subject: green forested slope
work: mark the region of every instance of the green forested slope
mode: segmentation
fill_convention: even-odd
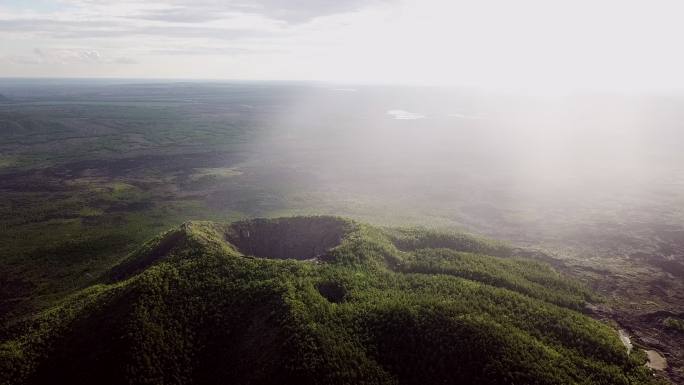
[[[421,229],[383,229],[330,217],[301,217],[272,220],[258,220],[227,225],[192,221],[152,239],[101,278],[99,284],[78,292],[47,311],[7,327],[0,348],[0,378],[4,384],[215,384],[220,383],[243,384],[631,384],[649,383],[652,379],[635,352],[628,356],[613,329],[578,312],[590,293],[543,264],[516,258],[506,246],[457,234],[443,234]]]

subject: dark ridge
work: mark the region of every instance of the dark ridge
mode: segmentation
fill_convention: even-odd
[[[0,95],[0,103],[12,102],[10,101],[13,101],[9,98],[1,94]]]
[[[108,277],[110,281],[116,281],[124,279],[142,271],[170,253],[170,251],[180,244],[184,237],[185,233],[184,229],[180,229],[169,232],[146,243],[143,247],[139,249],[119,264],[111,269]]]
[[[660,320],[670,317],[680,318],[684,319],[684,312],[679,313],[666,310],[658,310],[658,311],[643,314],[639,317],[643,320],[648,321]]]
[[[493,241],[480,238],[466,234],[443,232],[418,227],[412,228],[386,229],[386,233],[390,240],[399,250],[406,251],[414,251],[422,249],[427,249],[446,248],[464,252],[468,252],[484,254],[502,257],[512,256],[513,251],[511,248],[503,244]]]
[[[272,219],[259,219],[236,222],[230,225],[225,234],[226,240],[235,246],[238,251],[245,255],[273,259],[289,259],[306,260],[324,257],[328,251],[338,245],[347,231],[348,222],[334,217],[316,216],[318,217],[299,217]]]

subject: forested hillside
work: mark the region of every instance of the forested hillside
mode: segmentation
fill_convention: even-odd
[[[628,355],[615,330],[580,313],[586,302],[596,300],[586,289],[540,262],[521,259],[506,245],[461,234],[441,233],[423,229],[385,229],[334,217],[296,217],[222,224],[210,222],[188,222],[151,239],[88,287],[36,315],[14,321],[3,328],[0,349],[1,384],[214,384],[442,384],[639,384],[653,381],[640,349]]]

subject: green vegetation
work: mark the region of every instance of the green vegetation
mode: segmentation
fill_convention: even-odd
[[[668,317],[663,320],[663,325],[664,325],[666,329],[674,331],[679,333],[683,333],[684,335],[684,320],[672,317]]]
[[[406,282],[426,278],[449,282],[478,282],[481,286],[575,313],[592,295],[553,269],[578,278],[607,299],[605,317],[618,320],[637,335],[649,335],[649,346],[665,353],[673,382],[682,382],[683,334],[664,325],[660,310],[676,315],[682,312],[684,238],[681,179],[651,181],[634,190],[625,186],[612,193],[601,193],[601,183],[584,185],[579,189],[566,188],[564,173],[562,184],[516,178],[519,152],[508,153],[512,143],[489,125],[490,120],[404,121],[383,120],[387,108],[402,101],[379,89],[342,95],[324,88],[290,84],[241,83],[111,84],[93,82],[23,83],[4,80],[0,88],[12,103],[0,103],[0,338],[3,352],[29,357],[37,320],[72,310],[83,317],[90,312],[76,309],[78,301],[100,307],[103,293],[129,293],[141,278],[160,268],[178,270],[177,263],[158,243],[174,246],[173,236],[138,246],[173,227],[179,240],[186,236],[180,225],[190,219],[225,222],[247,218],[321,214],[340,215],[383,226],[426,226],[439,229],[357,227],[363,238],[374,240],[349,253],[329,253],[325,250],[338,243],[339,227],[322,228],[330,237],[312,245],[289,241],[292,230],[281,230],[253,243],[240,236],[239,227],[224,230],[231,245],[221,258],[241,253],[284,260],[260,261],[271,269],[310,269],[312,273],[280,272],[254,284],[268,287],[304,281],[337,309],[357,302],[366,288],[385,298],[419,296]],[[394,380],[401,368],[392,369],[376,355],[380,345],[368,332],[369,324],[339,316],[340,329],[375,362]],[[465,229],[541,252],[524,251],[498,243],[453,233]],[[361,278],[310,279],[360,270],[371,283],[361,286]],[[410,98],[429,109],[441,98],[423,97],[411,90]],[[333,327],[317,313],[307,314],[323,330]],[[484,114],[497,104],[484,99],[474,104]],[[411,299],[411,314],[426,312],[419,299]],[[266,291],[260,299],[282,303],[282,295]],[[395,285],[377,288],[377,279]],[[235,300],[237,310],[252,306]],[[303,239],[318,237],[310,228]],[[245,280],[235,279],[235,285],[247,285]],[[491,322],[508,325],[495,316]],[[450,140],[434,140],[448,133]],[[639,362],[637,350],[629,358]]]
[[[332,217],[294,217],[271,221],[261,220],[224,224],[191,221],[151,239],[92,284],[34,316],[6,326],[0,350],[2,384],[98,384],[231,383],[279,384],[406,384],[451,383],[503,384],[516,383],[555,384],[647,384],[652,377],[637,354],[627,355],[614,330],[575,311],[590,293],[542,264],[517,258],[505,246],[467,236],[416,229],[404,230],[384,229]],[[226,239],[242,239],[242,245],[231,244]],[[259,257],[250,256],[248,250],[258,250]],[[420,241],[406,242],[407,235]]]

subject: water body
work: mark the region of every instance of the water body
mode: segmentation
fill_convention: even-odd
[[[656,370],[665,370],[667,367],[667,362],[665,358],[661,354],[656,351],[652,350],[645,350],[648,357],[648,361],[646,365],[650,368]]]
[[[657,370],[665,370],[667,367],[667,361],[661,354],[654,350],[645,350],[648,360],[646,366],[652,369]],[[633,348],[633,344],[629,335],[623,328],[618,330],[619,337],[621,341],[627,349],[627,353],[630,354]]]

